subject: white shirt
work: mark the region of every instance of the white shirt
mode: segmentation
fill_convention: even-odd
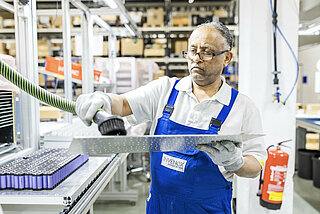
[[[208,129],[212,117],[216,118],[224,105],[228,105],[231,99],[231,87],[225,81],[224,77],[221,77],[223,84],[217,93],[209,99],[198,101],[192,91],[192,78],[189,76],[182,79],[177,83],[176,88],[179,92],[174,106],[174,110],[170,118],[173,122],[200,129]],[[124,94],[138,123],[149,121],[152,122],[150,134],[154,134],[155,129],[157,125],[157,120],[162,116],[164,107],[167,104],[170,93],[177,78],[162,77],[160,79],[153,81],[148,84],[137,89]],[[229,114],[222,126],[218,134],[238,134],[242,133],[249,134],[263,134],[261,120],[259,111],[252,101],[245,95],[239,93]],[[265,145],[261,137],[243,143],[243,155],[251,155],[257,159],[262,166],[263,166],[267,156]],[[218,166],[221,172],[227,180],[232,181],[233,173],[227,171],[222,167]]]

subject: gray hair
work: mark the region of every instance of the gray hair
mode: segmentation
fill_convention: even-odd
[[[233,46],[233,41],[234,43],[233,37],[229,30],[225,25],[218,21],[215,20],[211,22],[208,22],[198,25],[196,29],[195,30],[201,27],[209,27],[214,28],[220,31],[221,34],[226,40],[225,48],[229,50],[231,50]]]

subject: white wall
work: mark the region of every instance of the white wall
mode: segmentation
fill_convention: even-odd
[[[297,96],[297,102],[300,103],[304,104],[311,103],[320,103],[320,95],[319,93],[315,93],[315,72],[317,71],[316,64],[319,59],[320,61],[320,45],[318,45],[305,49],[299,50],[299,54],[298,57],[301,71],[300,76],[301,77],[299,82]],[[302,83],[302,76],[307,76],[307,83],[305,84]]]
[[[259,205],[259,199],[256,195],[258,188],[258,179],[237,178],[237,213],[241,214],[258,213],[292,213],[293,201],[293,182],[292,177],[294,172],[295,118],[296,91],[295,90],[285,106],[277,103],[272,103],[274,88],[272,84],[273,58],[272,25],[271,12],[269,0],[260,1],[240,0],[239,6],[239,91],[249,96],[256,104],[259,108],[261,113],[263,123],[266,145],[274,144],[280,141],[288,139],[294,139],[291,143],[291,150],[286,151],[290,153],[289,166],[283,199],[283,203],[280,211],[270,211],[264,208]],[[283,32],[292,46],[294,51],[297,52],[298,36],[299,0],[287,0],[285,1],[278,1],[278,23]],[[282,72],[279,76],[280,80],[280,91],[282,94],[281,98],[284,99],[289,92],[294,82],[296,75],[296,64],[289,50],[286,46],[284,41],[278,35],[278,69]]]

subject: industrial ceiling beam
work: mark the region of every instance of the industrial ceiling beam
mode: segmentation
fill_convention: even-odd
[[[14,6],[2,0],[0,0],[0,8],[1,8],[10,12],[13,13],[15,12],[14,7]]]

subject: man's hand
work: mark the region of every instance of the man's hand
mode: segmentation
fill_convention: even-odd
[[[235,145],[235,142],[227,141],[221,141],[219,142],[214,142],[213,141],[212,146],[206,145],[197,145],[197,149],[206,153],[212,160],[215,164],[222,166],[228,171],[236,171],[241,168],[244,164],[244,159],[242,155],[242,151],[240,147]]]
[[[91,122],[98,109],[103,108],[107,113],[111,114],[111,99],[107,94],[98,91],[93,93],[80,95],[77,99],[76,102],[75,110],[80,119],[88,126],[90,126],[92,122]]]

